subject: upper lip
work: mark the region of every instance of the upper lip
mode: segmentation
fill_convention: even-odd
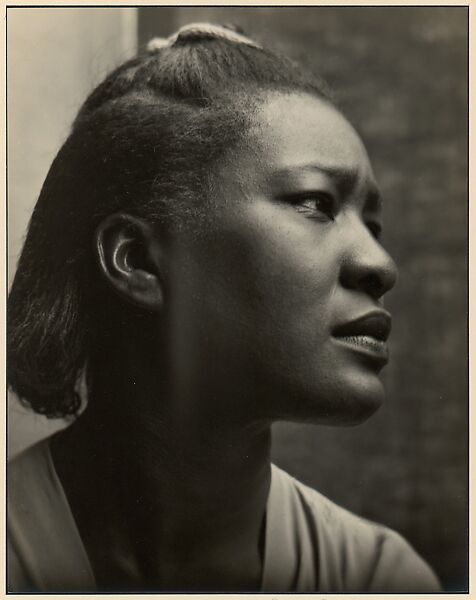
[[[350,321],[337,325],[333,330],[333,336],[337,337],[352,336],[370,336],[376,339],[384,342],[388,339],[391,329],[391,318],[390,314],[384,311],[373,311]]]

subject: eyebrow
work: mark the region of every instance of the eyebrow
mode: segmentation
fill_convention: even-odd
[[[280,169],[275,172],[274,176],[279,179],[282,177],[292,177],[300,172],[311,171],[316,171],[327,175],[334,180],[338,188],[339,192],[345,196],[351,194],[355,188],[358,182],[358,173],[357,169],[343,167],[330,165],[312,163],[289,168]],[[367,191],[364,209],[372,211],[380,210],[382,207],[382,196],[379,188],[374,181],[367,181]]]

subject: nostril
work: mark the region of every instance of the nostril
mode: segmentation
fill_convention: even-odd
[[[365,241],[372,240],[372,246],[365,245],[363,246],[354,245],[350,247],[343,259],[340,274],[340,282],[346,288],[357,290],[364,292],[373,298],[378,299],[394,287],[397,279],[397,268],[391,256],[386,252],[384,248],[368,235],[368,230],[366,229],[366,234]]]
[[[384,294],[385,292],[384,284],[381,277],[375,273],[369,273],[362,278],[361,283],[361,288],[365,290],[368,294],[375,298],[378,298]]]

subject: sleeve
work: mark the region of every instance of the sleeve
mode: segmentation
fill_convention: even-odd
[[[382,533],[379,542],[379,550],[378,557],[368,591],[378,593],[437,593],[442,591],[440,583],[436,576],[429,566],[417,553],[405,539],[394,531],[385,529]]]

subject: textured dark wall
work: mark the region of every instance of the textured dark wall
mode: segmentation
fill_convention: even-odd
[[[385,197],[386,232],[384,241],[400,267],[400,282],[386,303],[394,315],[391,364],[386,368],[387,403],[376,416],[358,429],[337,429],[282,425],[275,428],[274,461],[350,510],[399,530],[433,566],[449,591],[467,587],[467,120],[467,8],[251,8],[180,8],[141,9],[139,39],[143,43],[154,35],[168,35],[178,26],[193,21],[235,22],[273,48],[293,56],[321,74],[336,89],[344,110],[365,140]]]

